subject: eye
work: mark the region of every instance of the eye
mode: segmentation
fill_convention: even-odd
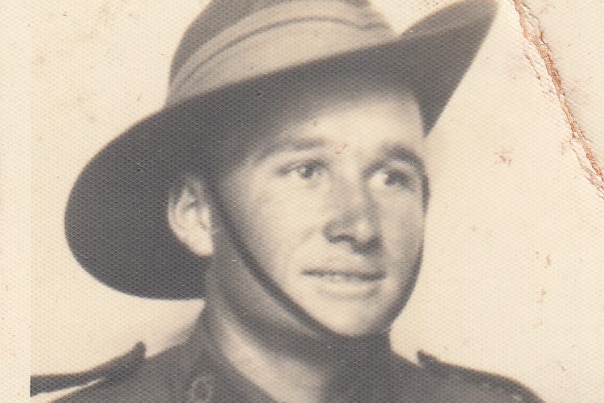
[[[375,172],[372,179],[374,186],[382,188],[416,190],[419,182],[419,179],[416,174],[404,169],[390,169],[384,168]]]
[[[317,175],[319,171],[319,167],[317,165],[311,164],[307,164],[299,166],[298,166],[294,168],[295,173],[301,178],[304,179],[311,179]]]
[[[311,181],[317,178],[322,175],[324,170],[324,166],[321,162],[317,161],[308,161],[306,162],[298,163],[287,167],[280,172],[282,176],[288,176],[292,175],[296,177],[305,181]]]
[[[384,184],[387,186],[395,186],[406,187],[410,184],[412,179],[410,177],[407,173],[398,171],[390,171],[385,174]]]

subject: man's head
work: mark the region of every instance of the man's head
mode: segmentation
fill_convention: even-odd
[[[306,315],[333,333],[349,337],[358,337],[385,332],[401,310],[412,291],[421,258],[427,182],[423,164],[424,139],[419,105],[411,93],[401,88],[360,82],[356,79],[339,88],[311,85],[290,93],[287,101],[277,103],[271,116],[252,130],[255,140],[237,150],[226,148],[217,158],[228,162],[212,177],[190,174],[173,193],[168,208],[169,223],[177,238],[198,255],[213,253],[215,263],[208,273],[206,298],[223,300],[233,311],[259,324],[297,326],[283,305],[279,305],[250,272],[255,269]],[[249,252],[253,264],[244,258]]]
[[[259,152],[271,140],[291,141],[297,133],[328,126],[328,122],[358,121],[354,124],[372,131],[375,118],[359,119],[370,110],[388,117],[389,125],[397,126],[384,98],[398,96],[401,83],[412,90],[417,116],[405,123],[414,122],[421,112],[421,125],[425,135],[431,130],[470,64],[493,19],[496,9],[494,0],[463,0],[427,16],[413,7],[403,10],[415,24],[398,37],[364,0],[248,0],[226,1],[216,0],[190,25],[175,56],[166,107],[139,123],[114,140],[87,165],[72,189],[65,217],[66,238],[77,261],[96,278],[119,291],[148,298],[183,299],[204,298],[204,273],[222,257],[216,237],[229,235],[246,266],[270,265],[259,251],[252,253],[250,237],[266,236],[262,243],[275,242],[259,228],[275,220],[272,212],[266,223],[251,220],[262,211],[246,211],[250,206],[242,198],[255,196],[246,179],[237,180],[253,152]],[[192,190],[206,186],[212,195],[214,214],[198,215],[217,231],[212,242],[186,242],[174,236],[175,231],[166,216],[166,207],[182,199],[173,189],[175,177],[198,183]],[[359,164],[380,159],[375,147],[338,133],[324,149],[338,145],[334,168],[353,160]],[[348,182],[337,182],[338,187],[328,192],[331,211],[352,209],[343,202],[356,203],[358,189],[346,189]],[[357,77],[339,97],[316,96],[297,84],[309,81],[329,95],[342,77]],[[283,286],[271,286],[272,293],[297,309],[306,310],[291,302],[295,295]],[[388,222],[379,224],[381,242],[371,241],[372,248],[388,248],[390,231],[384,231]],[[328,218],[327,210],[309,211],[305,222],[314,222],[315,217]],[[262,272],[268,285],[281,280],[268,268]],[[237,206],[222,203],[228,193],[242,197]],[[378,78],[384,82],[369,91],[361,85]],[[351,200],[337,201],[336,194],[352,193]],[[223,230],[227,227],[256,228],[252,231]],[[410,97],[402,96],[396,107],[407,105]],[[423,181],[423,203],[427,202],[427,181]],[[353,245],[348,237],[332,244]],[[323,173],[320,163],[316,168],[299,168]],[[259,127],[258,122],[269,122],[268,127]],[[379,139],[369,132],[365,139]],[[348,333],[364,333],[361,328]],[[206,258],[214,248],[213,258]]]

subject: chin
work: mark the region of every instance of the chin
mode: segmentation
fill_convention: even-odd
[[[334,318],[322,318],[318,318],[320,323],[332,332],[338,335],[349,338],[362,338],[382,334],[389,331],[394,320],[398,315],[398,313],[382,317],[364,314],[362,315],[344,314]]]
[[[387,325],[379,326],[336,326],[330,327],[330,330],[337,335],[342,337],[349,338],[364,338],[383,334],[389,331],[391,323]]]

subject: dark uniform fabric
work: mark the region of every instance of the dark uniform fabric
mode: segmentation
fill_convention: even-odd
[[[185,344],[174,347],[137,365],[124,365],[123,357],[119,363],[118,376],[107,375],[95,384],[56,401],[62,403],[124,402],[133,403],[212,403],[224,402],[277,403],[245,378],[211,345],[210,338],[200,326]],[[420,354],[420,366],[416,365],[392,353],[388,342],[385,338],[383,345],[371,361],[351,375],[344,390],[334,403],[404,402],[409,403],[512,403],[516,402],[537,403],[542,401],[526,388],[517,383],[502,377],[443,364],[428,356]],[[124,371],[125,366],[131,370]]]

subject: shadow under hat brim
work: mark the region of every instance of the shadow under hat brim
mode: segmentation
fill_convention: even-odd
[[[259,111],[269,109],[274,101],[272,94],[315,79],[346,74],[400,81],[401,86],[411,90],[420,104],[425,133],[429,133],[472,61],[492,22],[495,12],[494,3],[471,0],[449,7],[421,21],[393,42],[327,58],[230,85],[163,110],[135,125],[104,148],[84,169],[72,190],[66,211],[65,228],[69,246],[80,265],[106,285],[128,294],[157,299],[190,299],[203,297],[203,274],[211,264],[211,258],[199,258],[176,240],[168,226],[166,209],[169,192],[179,177],[200,162],[209,161],[225,139],[215,134],[246,124],[245,119],[253,119]]]

